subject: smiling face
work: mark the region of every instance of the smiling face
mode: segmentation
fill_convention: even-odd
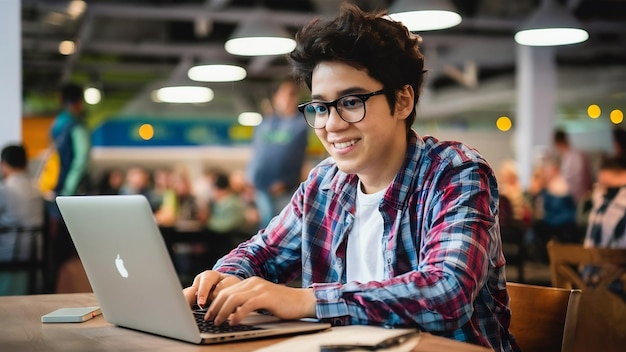
[[[375,192],[388,186],[400,168],[404,159],[407,146],[407,133],[404,121],[413,108],[413,90],[409,85],[396,92],[398,98],[393,115],[384,94],[373,96],[365,102],[366,114],[363,120],[356,123],[348,123],[341,119],[335,108],[330,108],[330,115],[324,128],[314,130],[328,152],[335,160],[340,170],[347,173],[358,175],[367,193]],[[372,78],[368,73],[341,62],[334,61],[318,63],[313,72],[311,90],[313,101],[331,101],[348,94],[361,94],[373,92],[384,88],[380,82]]]

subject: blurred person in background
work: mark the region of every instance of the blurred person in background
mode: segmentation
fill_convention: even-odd
[[[218,259],[228,252],[235,246],[251,237],[255,230],[250,230],[246,217],[246,213],[247,209],[245,201],[232,188],[230,182],[229,175],[222,171],[213,168],[211,174],[212,186],[212,199],[207,205],[204,217],[204,222],[212,237],[211,246],[205,250],[209,253],[208,258],[210,258],[209,265],[213,265]],[[193,279],[193,275],[189,278]]]
[[[161,206],[156,210],[154,214],[156,222],[161,228],[162,233],[196,232],[202,230],[206,223],[205,207],[200,204],[193,192],[191,179],[188,170],[185,166],[180,165],[175,167],[168,176],[169,187],[163,191]],[[182,282],[186,282],[190,280],[193,273],[192,268],[194,268],[193,258],[198,255],[206,253],[207,248],[203,243],[197,242],[174,242],[171,248],[173,261]]]
[[[506,160],[501,164],[497,174],[498,184],[500,192],[500,202],[508,202],[510,207],[510,221],[520,224],[524,226],[529,226],[532,215],[532,210],[525,194],[525,192],[519,181],[518,175],[514,160]],[[502,213],[500,215],[501,226],[508,221]]]
[[[606,159],[601,163],[596,184],[592,196],[592,209],[589,215],[589,221],[584,243],[585,247],[622,248],[626,248],[626,157],[622,156],[615,156]]]
[[[10,229],[17,227],[37,227],[43,225],[43,200],[33,181],[27,174],[27,153],[22,145],[8,145],[3,148],[0,155],[0,172],[3,180],[0,184],[0,261],[5,262],[16,260],[24,261],[30,258],[31,243],[37,239],[21,235],[19,241],[16,233]],[[0,272],[0,295],[21,295],[28,294],[28,274],[26,270],[11,272]]]
[[[75,195],[86,194],[89,181],[90,155],[91,147],[90,133],[85,123],[84,111],[83,88],[77,85],[70,84],[63,87],[61,95],[62,95],[63,110],[58,114],[52,124],[50,132],[52,141],[58,154],[60,162],[59,174],[54,191],[50,194],[46,195],[46,199],[52,200],[58,195]]]
[[[552,239],[562,242],[574,243],[581,242],[576,223],[577,205],[566,180],[561,173],[559,157],[551,152],[541,158],[540,163],[535,170],[529,192],[533,200],[534,216],[533,224],[534,244],[533,251],[536,260],[547,263],[548,259],[546,245],[548,241]]]
[[[192,184],[188,170],[184,167],[180,166],[174,169],[170,177],[170,188],[164,192],[162,204],[155,213],[155,217],[158,224],[165,227],[179,227],[182,229],[189,229],[199,227],[199,209],[197,201],[192,189]]]
[[[142,195],[146,197],[149,201],[152,200],[153,194],[151,182],[150,177],[150,173],[144,168],[139,166],[135,166],[128,169],[126,173],[125,181],[122,187],[121,186],[120,194],[125,195]],[[154,212],[156,209],[153,205],[152,208]]]
[[[255,128],[252,143],[252,154],[248,168],[248,179],[256,189],[255,200],[260,218],[260,227],[265,227],[269,222],[288,202],[301,180],[302,169],[306,154],[308,132],[308,126],[298,111],[299,89],[296,83],[291,80],[284,80],[273,95],[271,101],[272,113],[265,116],[261,124]]]
[[[150,193],[150,202],[153,212],[160,208],[162,204],[164,195],[171,187],[171,177],[172,171],[167,167],[159,167],[152,172],[152,176],[153,182],[152,189]]]
[[[125,178],[124,172],[119,169],[111,169],[104,172],[101,176],[96,186],[95,194],[104,195],[116,195],[120,194]]]
[[[614,155],[619,156],[626,156],[626,132],[623,128],[615,127],[612,132],[612,137],[613,143]]]
[[[603,160],[599,168],[597,180],[592,196],[592,208],[589,214],[588,225],[583,245],[588,248],[603,248],[626,249],[626,156],[618,155]],[[600,283],[603,277],[611,274],[620,269],[609,265],[603,267],[587,266],[581,270],[582,279],[590,286],[594,286]],[[617,279],[609,283],[608,289],[626,301],[626,293],[622,279]]]
[[[212,200],[210,203],[207,224],[209,230],[219,233],[241,233],[246,226],[246,217],[245,219],[246,206],[243,200],[232,189],[230,185],[229,177],[226,173],[217,171],[213,177],[214,183]],[[240,238],[233,239],[232,243],[237,244],[250,237],[246,236],[245,238]]]
[[[203,171],[201,176],[194,185],[194,193],[200,208],[199,210],[201,214],[201,219],[204,223],[208,217],[208,207],[210,203],[214,200],[215,192],[215,179],[217,174],[221,172],[220,170],[214,167],[206,167]]]
[[[51,140],[58,156],[59,166],[54,188],[44,193],[46,213],[48,225],[48,234],[52,248],[51,261],[52,269],[55,273],[68,259],[76,258],[77,254],[66,227],[63,221],[55,201],[56,196],[70,196],[87,194],[89,187],[90,153],[91,149],[90,133],[85,123],[85,113],[82,87],[74,84],[68,84],[63,87],[61,93],[62,109],[53,122],[50,130]]]
[[[259,213],[256,207],[255,198],[255,191],[253,186],[246,181],[245,171],[241,170],[235,170],[230,173],[229,178],[231,188],[245,204],[245,217],[246,227],[244,228],[244,232],[254,234],[259,227],[260,220]]]
[[[573,147],[570,142],[568,135],[562,130],[555,130],[553,137],[553,143],[560,160],[560,173],[567,183],[569,188],[569,191],[577,205],[587,197],[591,191],[593,182],[593,172],[588,155],[584,152]]]

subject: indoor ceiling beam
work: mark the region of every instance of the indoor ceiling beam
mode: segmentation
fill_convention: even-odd
[[[299,12],[269,10],[261,8],[256,9],[244,8],[234,8],[230,7],[226,9],[211,10],[203,6],[147,6],[112,4],[94,4],[89,6],[88,11],[99,17],[129,18],[136,19],[163,20],[187,20],[192,21],[199,17],[207,18],[217,22],[228,22],[232,23],[247,22],[258,19],[262,19],[269,22],[286,25],[301,26],[307,23],[313,19],[316,15]]]
[[[79,62],[74,65],[74,71],[86,71],[101,72],[118,73],[122,74],[127,73],[151,74],[165,77],[170,74],[176,65],[175,64],[155,63],[136,63],[96,61],[92,62]],[[48,59],[23,59],[23,66],[28,68],[28,72],[48,72],[52,70],[61,72],[65,64],[61,61]]]
[[[92,41],[83,43],[83,52],[93,52],[134,56],[180,57],[184,55],[202,57],[208,59],[232,59],[232,55],[228,54],[224,49],[222,45],[214,44],[189,45],[179,44],[172,44],[153,42],[143,42],[137,43],[131,42],[109,41]],[[22,45],[24,50],[58,52],[59,41],[48,39],[35,39],[23,38]]]
[[[230,0],[207,0],[208,5],[184,6],[165,6],[143,5],[109,4],[97,3],[89,5],[87,12],[93,14],[94,16],[154,20],[186,20],[193,21],[200,17],[207,18],[215,22],[237,23],[261,18],[269,22],[298,27],[306,24],[315,17],[324,16],[320,14],[304,13],[300,12],[271,10],[260,7],[256,9],[229,7],[225,7]],[[464,18],[456,29],[467,29],[505,31],[514,32],[527,17],[523,16],[519,18],[469,17]],[[592,21],[583,22],[584,27],[591,33],[596,31],[617,33],[622,34],[626,28],[626,24],[621,21]],[[41,10],[64,12],[66,7],[56,3],[42,3],[36,0],[23,0],[22,7],[34,7]],[[580,0],[568,0],[568,6],[578,7]]]

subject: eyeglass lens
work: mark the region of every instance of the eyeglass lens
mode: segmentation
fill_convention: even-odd
[[[322,128],[325,126],[330,114],[330,106],[334,106],[336,109],[338,114],[344,121],[352,123],[362,120],[365,114],[365,105],[364,100],[357,96],[345,96],[334,102],[329,103],[321,102],[314,102],[305,106],[303,112],[308,124],[314,128]]]

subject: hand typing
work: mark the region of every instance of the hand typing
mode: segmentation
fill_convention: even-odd
[[[208,270],[197,275],[194,279],[192,286],[188,287],[182,291],[190,306],[197,305],[204,308],[208,302],[212,300],[221,290],[234,284],[242,280],[235,276],[220,273],[216,271]]]
[[[229,319],[230,325],[237,325],[250,313],[257,310],[264,309],[280,319],[297,319],[311,317],[315,317],[315,308],[316,300],[312,289],[294,288],[282,285],[275,284],[259,277],[253,277],[243,280],[222,279],[223,284],[218,284],[211,294],[212,300],[204,319],[212,320],[219,325]],[[202,306],[201,299],[207,295],[207,287],[215,284],[217,276],[225,274],[205,272],[195,279],[192,287],[185,289],[190,291],[185,295],[191,294],[192,288],[197,284],[202,288],[198,290],[198,305]]]

